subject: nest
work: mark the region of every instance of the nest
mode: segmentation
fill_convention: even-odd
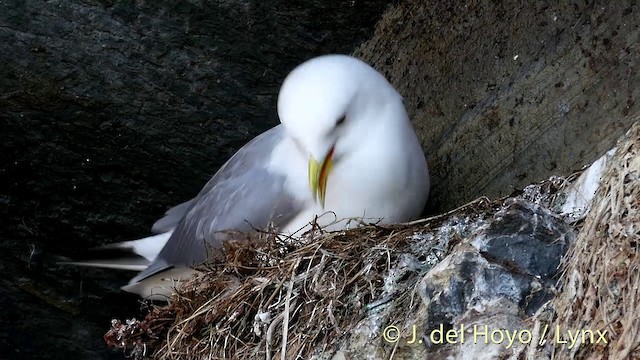
[[[225,243],[226,264],[208,264],[198,276],[184,284],[165,306],[152,306],[144,320],[114,321],[105,339],[109,345],[123,349],[132,358],[177,359],[328,359],[347,341],[353,342],[361,328],[370,328],[371,332],[358,335],[373,346],[386,346],[371,341],[380,338],[380,325],[393,319],[402,325],[416,320],[419,300],[415,300],[415,284],[482,220],[490,218],[501,206],[504,199],[492,201],[483,198],[446,214],[403,225],[370,225],[342,232],[325,232],[318,228],[297,239],[284,238],[274,233],[260,232],[240,241]],[[591,209],[583,219],[567,219],[579,233],[564,258],[560,292],[527,322],[533,323],[533,335],[536,341],[522,348],[518,358],[537,359],[543,356],[560,359],[640,359],[640,124],[636,124],[619,143],[615,154],[602,178]],[[518,196],[553,209],[562,198],[562,191],[578,173],[568,178],[555,178],[527,188]],[[379,322],[374,324],[362,323],[366,320]],[[573,331],[574,342],[567,331]]]
[[[526,347],[520,357],[528,359],[536,359],[542,356],[555,359],[640,359],[640,148],[640,123],[636,123],[618,143],[616,151],[603,174],[593,202],[585,218],[576,223],[574,219],[567,219],[579,233],[563,259],[559,291],[555,298],[544,306],[529,321],[533,326],[534,339],[539,339]]]
[[[127,357],[164,359],[305,359],[331,353],[336,340],[354,328],[362,319],[393,301],[393,319],[414,319],[416,306],[412,294],[415,285],[443,256],[461,234],[450,229],[448,236],[432,236],[440,230],[444,221],[469,223],[472,219],[486,216],[498,209],[499,205],[482,198],[452,212],[435,217],[401,225],[368,225],[342,232],[326,232],[316,229],[297,239],[282,237],[274,233],[260,232],[240,241],[225,243],[226,264],[207,264],[199,275],[183,284],[166,306],[153,306],[144,320],[113,321],[111,330],[104,336],[108,345],[126,350]]]
[[[640,124],[636,123],[620,142],[609,167],[603,175],[592,206],[574,244],[565,258],[562,292],[553,302],[557,316],[553,329],[560,329],[560,334],[552,334],[553,338],[570,340],[565,330],[592,331],[595,336],[593,340],[588,331],[585,337],[580,336],[575,345],[569,348],[569,343],[557,347],[556,359],[619,359],[640,358]],[[599,336],[604,334],[604,339]]]

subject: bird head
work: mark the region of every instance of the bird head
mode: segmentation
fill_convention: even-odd
[[[308,166],[309,184],[313,197],[324,207],[327,184],[334,166],[338,165],[340,161],[356,151],[367,135],[369,128],[391,118],[384,116],[385,108],[391,104],[402,103],[402,98],[382,75],[366,63],[353,57],[344,55],[325,55],[307,61],[298,66],[285,78],[278,97],[278,115],[288,134],[308,156]]]

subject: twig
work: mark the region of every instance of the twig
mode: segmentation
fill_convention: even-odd
[[[292,278],[289,282],[287,288],[287,293],[285,303],[284,317],[283,324],[282,345],[281,360],[286,360],[286,355],[288,335],[289,320],[289,316],[291,297],[293,289],[293,272],[292,274]]]
[[[398,225],[403,226],[413,226],[434,221],[439,219],[446,218],[456,213],[463,211],[472,206],[478,204],[489,203],[492,201],[487,197],[483,196],[478,198],[455,209],[449,211],[445,213],[430,217],[416,220],[400,224]]]

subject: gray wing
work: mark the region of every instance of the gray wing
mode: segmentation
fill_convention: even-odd
[[[205,261],[210,247],[220,248],[226,230],[236,230],[245,232],[267,227],[272,222],[276,227],[284,225],[300,212],[304,204],[297,202],[291,194],[287,192],[284,186],[285,180],[283,176],[269,172],[266,167],[274,146],[284,137],[284,129],[279,125],[258,136],[239,150],[209,181],[185,211],[184,215],[178,223],[172,235],[155,260],[130,282],[136,282],[173,266],[193,266]]]
[[[166,211],[164,217],[156,221],[153,225],[151,230],[153,234],[158,234],[162,233],[167,232],[174,229],[178,224],[185,214],[191,207],[194,203],[195,199],[187,201],[173,207]]]

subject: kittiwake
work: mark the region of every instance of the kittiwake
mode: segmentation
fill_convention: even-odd
[[[128,249],[139,255],[136,262],[119,261],[84,263],[89,265],[141,270],[123,289],[151,299],[163,299],[172,292],[175,280],[193,273],[192,267],[206,261],[211,249],[221,248],[227,230],[246,232],[271,226],[285,234],[292,234],[308,228],[317,216],[317,224],[331,230],[343,229],[354,224],[350,219],[359,218],[369,222],[392,223],[410,221],[420,216],[429,195],[430,178],[425,155],[408,117],[402,98],[383,75],[361,60],[345,55],[324,55],[307,61],[298,66],[285,78],[278,95],[277,112],[281,123],[250,141],[233,155],[206,184],[195,198],[170,210],[153,227],[153,231],[160,234],[140,240],[111,245],[110,248]]]

